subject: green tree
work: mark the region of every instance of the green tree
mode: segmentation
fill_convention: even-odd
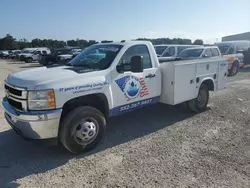
[[[203,40],[199,39],[196,39],[193,44],[196,45],[203,45]]]
[[[16,44],[16,39],[12,36],[9,34],[7,34],[4,38],[0,39],[0,49],[7,50],[17,49],[18,47],[17,42]]]

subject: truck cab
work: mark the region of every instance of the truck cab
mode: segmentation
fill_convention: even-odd
[[[160,102],[165,104],[174,105],[185,102],[193,112],[201,112],[205,110],[209,99],[209,91],[214,91],[225,89],[226,85],[227,62],[225,58],[220,57],[189,60],[174,62],[159,63],[154,47],[151,42],[145,41],[126,41],[128,42],[95,44],[89,47],[74,58],[65,66],[56,67],[50,68],[46,67],[42,67],[16,73],[10,74],[5,81],[5,87],[6,95],[3,99],[2,104],[5,110],[5,118],[12,128],[19,134],[25,138],[38,139],[49,139],[54,138],[61,142],[66,149],[73,153],[80,153],[94,148],[103,138],[105,131],[108,117],[118,115]]]

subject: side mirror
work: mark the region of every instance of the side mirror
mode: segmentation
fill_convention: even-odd
[[[202,56],[203,58],[207,58],[209,56],[207,54],[203,54]]]
[[[143,72],[143,60],[141,56],[133,56],[131,59],[131,72]]]

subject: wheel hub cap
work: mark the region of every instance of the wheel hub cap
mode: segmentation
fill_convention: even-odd
[[[95,137],[97,133],[96,125],[93,122],[89,121],[84,121],[82,122],[76,127],[75,136],[76,141],[80,144],[86,144],[93,140]]]

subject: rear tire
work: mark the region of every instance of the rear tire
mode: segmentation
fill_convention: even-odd
[[[106,131],[106,121],[104,116],[98,109],[88,106],[80,106],[69,112],[63,119],[60,126],[59,134],[59,138],[61,142],[66,149],[72,153],[77,154],[85,152],[90,150],[94,148],[103,138]]]
[[[209,92],[208,87],[204,84],[203,83],[200,87],[199,92],[197,98],[191,100],[187,102],[187,104],[190,110],[194,112],[199,113],[205,111],[207,109],[207,105],[209,100]]]
[[[239,63],[238,62],[234,62],[232,65],[232,69],[230,71],[229,69],[229,74],[227,75],[231,76],[235,76],[239,71]]]

